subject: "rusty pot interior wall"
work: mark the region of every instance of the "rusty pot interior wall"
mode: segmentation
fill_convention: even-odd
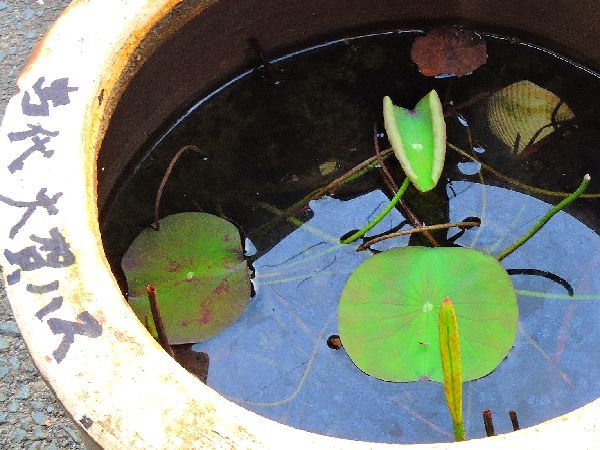
[[[150,33],[141,47],[143,65],[138,69],[124,72],[121,83],[125,88],[120,98],[114,101],[115,108],[108,126],[98,160],[98,204],[101,214],[116,183],[147,142],[198,96],[217,86],[238,71],[251,65],[256,58],[247,40],[256,37],[269,55],[281,55],[287,50],[346,33],[413,27],[428,23],[448,21],[456,23],[471,24],[489,31],[504,31],[558,51],[595,69],[600,68],[600,47],[596,44],[600,31],[600,11],[592,0],[569,2],[565,0],[498,1],[488,0],[431,0],[411,1],[305,0],[301,2],[286,0],[232,0],[208,1],[186,0],[165,19],[156,33]]]

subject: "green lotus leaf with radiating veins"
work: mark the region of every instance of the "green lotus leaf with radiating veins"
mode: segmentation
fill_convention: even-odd
[[[345,349],[355,365],[365,373],[386,381],[404,382],[425,379],[443,382],[439,342],[438,318],[441,304],[446,297],[452,298],[458,324],[463,382],[482,377],[494,370],[506,356],[513,345],[517,333],[518,310],[516,295],[510,278],[505,269],[493,257],[471,249],[453,248],[406,247],[392,249],[378,254],[361,264],[350,277],[343,291],[339,306],[339,333]]]
[[[251,284],[238,229],[228,221],[209,213],[179,213],[160,220],[160,231],[149,228],[142,231],[129,248],[122,260],[122,267],[127,278],[129,303],[138,317],[151,331],[155,330],[145,286],[152,284],[156,285],[158,305],[170,344],[194,343],[210,338],[229,326],[241,315],[249,301],[251,293]]]
[[[446,146],[446,128],[442,106],[436,91],[432,90],[417,103],[414,110],[410,110],[394,105],[390,97],[386,96],[383,101],[383,111],[385,127],[389,142],[405,173],[417,189],[423,192],[429,191],[435,187],[441,175],[444,163]]]

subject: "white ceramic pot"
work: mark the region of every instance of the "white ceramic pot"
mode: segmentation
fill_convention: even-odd
[[[0,230],[1,262],[10,303],[33,360],[68,412],[95,443],[106,449],[244,448],[359,449],[411,448],[420,449],[548,449],[555,448],[600,449],[600,400],[568,414],[529,429],[496,437],[453,444],[398,446],[336,439],[297,430],[266,419],[233,404],[186,372],[158,346],[129,308],[116,283],[103,253],[98,224],[98,192],[103,205],[111,186],[134,150],[126,150],[121,161],[113,154],[100,156],[102,173],[97,173],[97,159],[112,118],[120,117],[116,105],[131,85],[140,92],[140,85],[130,82],[153,56],[156,48],[180,31],[190,19],[212,21],[214,6],[224,2],[163,0],[75,0],[41,42],[18,81],[20,92],[9,103],[0,131]],[[339,8],[331,2],[318,2],[302,5],[269,2],[269,14],[257,14],[243,23],[239,10],[234,21],[222,23],[223,33],[233,36],[248,28],[253,20],[272,23],[277,14],[304,14],[307,18],[306,30],[289,27],[279,33],[280,43],[291,44],[308,32],[324,32],[331,17],[323,15],[309,22],[311,8],[328,8],[334,15]],[[135,149],[143,139],[135,129],[135,119],[144,116],[151,128],[163,122],[169,112],[169,104],[131,113],[131,129],[130,148]],[[385,8],[416,18],[427,16],[427,7],[386,4]],[[194,89],[173,87],[171,106],[188,98]],[[454,5],[452,9],[434,11],[437,17],[461,15],[464,8]],[[206,72],[217,69],[223,56],[216,55],[214,60],[207,59]],[[550,38],[570,35],[560,25],[548,31]],[[214,29],[203,42],[209,47],[216,34]],[[249,12],[262,6],[250,1]],[[192,83],[183,73],[181,86]],[[384,19],[380,17],[365,16],[364,21]],[[206,83],[219,77],[206,75]],[[157,97],[155,91],[147,91],[150,98]],[[105,178],[97,188],[97,176]],[[513,26],[520,25],[516,13]],[[233,53],[224,59],[237,60]]]

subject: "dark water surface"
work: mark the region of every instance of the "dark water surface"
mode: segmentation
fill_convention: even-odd
[[[215,337],[194,347],[210,355],[209,385],[239,404],[262,415],[302,429],[334,436],[381,442],[414,443],[453,440],[452,427],[440,382],[387,383],[366,375],[356,368],[343,350],[335,351],[326,346],[327,336],[337,333],[337,307],[343,286],[354,269],[372,254],[339,244],[340,235],[361,227],[387,204],[391,196],[376,169],[339,189],[334,195],[315,200],[289,220],[273,220],[277,214],[373,154],[373,122],[383,131],[381,104],[384,95],[390,95],[397,105],[410,106],[435,87],[447,109],[479,96],[483,99],[446,118],[448,139],[483,164],[448,149],[444,172],[436,190],[422,195],[410,187],[405,197],[415,212],[427,225],[480,217],[483,225],[460,234],[458,228],[433,234],[443,245],[459,245],[498,255],[561,198],[539,190],[573,192],[586,172],[593,177],[588,193],[600,192],[598,145],[600,141],[600,81],[596,75],[542,49],[487,35],[488,63],[462,79],[422,77],[410,59],[410,46],[417,32],[396,32],[337,41],[280,59],[272,65],[278,84],[261,70],[248,72],[200,102],[149,150],[129,178],[121,186],[101,224],[105,249],[117,277],[121,279],[120,259],[137,234],[152,222],[156,190],[172,156],[184,145],[197,145],[205,155],[190,152],[181,158],[164,192],[160,216],[186,211],[203,211],[227,217],[243,229],[255,271],[256,295],[238,322]],[[570,299],[564,287],[542,276],[512,275],[521,311],[515,347],[493,373],[464,385],[464,416],[468,437],[485,436],[480,412],[493,409],[497,433],[511,431],[508,410],[516,410],[523,428],[563,414],[600,397],[600,348],[598,341],[600,318],[600,199],[581,199],[553,218],[541,232],[502,262],[507,269],[536,269],[558,275],[571,285],[576,295]],[[520,80],[528,80],[554,93],[570,106],[576,119],[544,141],[533,154],[518,156],[489,131],[486,95]],[[398,208],[368,234],[375,235],[400,226],[410,228]],[[373,248],[427,244],[416,235],[382,242]],[[398,184],[404,179],[399,165],[388,159],[389,166]],[[380,140],[383,149],[388,145],[383,133]]]

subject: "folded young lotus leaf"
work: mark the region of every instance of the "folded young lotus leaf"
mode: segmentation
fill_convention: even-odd
[[[506,356],[514,343],[517,331],[518,307],[512,282],[506,271],[493,257],[471,249],[453,248],[406,247],[392,249],[378,254],[361,264],[350,277],[343,291],[339,306],[339,333],[345,349],[352,360],[363,372],[383,380],[401,382],[425,379],[443,382],[439,342],[439,316],[441,303],[447,296],[452,299],[458,323],[463,380],[467,381],[482,377],[494,370]]]
[[[130,305],[138,317],[151,330],[155,329],[146,292],[146,285],[155,284],[157,291],[157,299],[168,339],[171,344],[178,344],[198,342],[212,337],[234,322],[244,310],[250,298],[251,288],[247,264],[245,260],[239,232],[235,226],[226,220],[209,213],[179,213],[161,219],[159,231],[149,228],[142,231],[129,248],[122,260],[122,267],[127,279]]]
[[[387,96],[383,99],[383,107],[384,123],[389,141],[406,175],[418,190],[425,192],[435,187],[441,175],[444,163],[446,146],[446,129],[441,102],[435,90],[432,90],[418,102],[414,110],[410,110],[394,105],[391,99]]]

